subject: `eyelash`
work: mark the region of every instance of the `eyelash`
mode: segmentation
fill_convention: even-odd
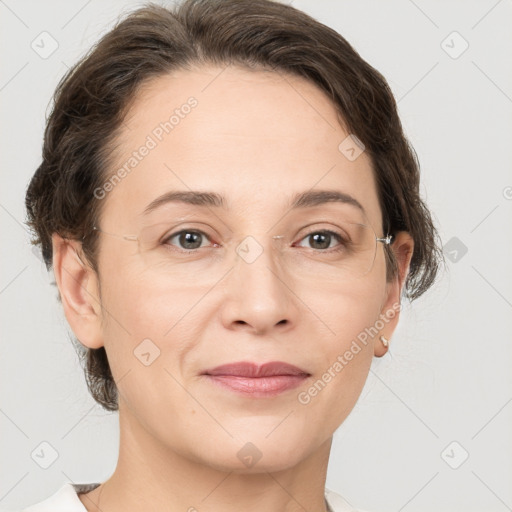
[[[322,249],[316,249],[310,248],[313,250],[320,253],[330,253],[339,251],[345,248],[348,243],[342,235],[332,230],[313,230],[301,238],[299,242],[313,235],[317,234],[332,235],[339,242],[338,246],[332,248]],[[165,238],[162,242],[163,245],[172,245],[167,243],[172,239],[184,233],[191,233],[203,235],[208,241],[210,238],[207,234],[200,230],[185,229],[174,233]],[[173,246],[178,251],[182,253],[194,253],[203,247],[192,249],[184,249],[179,247]],[[219,246],[219,244],[215,244],[214,246]]]

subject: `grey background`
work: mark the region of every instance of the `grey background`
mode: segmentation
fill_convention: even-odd
[[[512,4],[511,0],[451,1],[402,0],[376,1],[293,0],[292,4],[342,33],[363,57],[386,76],[397,98],[403,124],[422,164],[423,194],[436,217],[446,249],[448,268],[439,283],[422,299],[405,308],[388,356],[375,361],[366,386],[351,416],[336,433],[326,486],[344,495],[352,505],[374,511],[512,511],[512,371],[512,310],[512,171],[512,69],[510,64]],[[46,498],[65,482],[99,482],[108,478],[116,466],[118,435],[117,415],[104,412],[89,397],[50,275],[32,251],[24,225],[24,195],[27,183],[39,163],[45,114],[54,89],[61,75],[113,24],[117,16],[141,4],[132,0],[0,1],[0,39],[1,163],[0,218],[2,226],[0,297],[2,316],[0,422],[0,509],[14,509]],[[59,43],[56,52],[44,59],[31,48],[32,41],[40,44],[45,30]],[[41,442],[49,442],[59,456],[46,470],[42,468],[53,451]],[[43,449],[46,461],[30,455]],[[460,55],[466,40],[470,47]],[[52,49],[49,38],[44,48]]]

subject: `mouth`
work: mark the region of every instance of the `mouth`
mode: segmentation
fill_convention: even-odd
[[[260,365],[250,362],[240,362],[223,365],[207,370],[202,373],[211,382],[224,388],[240,394],[257,398],[270,397],[275,396],[284,392],[295,388],[302,384],[311,374],[304,370],[293,365],[287,363],[276,361],[278,362],[271,362]]]

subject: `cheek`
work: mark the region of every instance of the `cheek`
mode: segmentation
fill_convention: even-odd
[[[129,337],[135,343],[145,338],[154,338],[161,341],[170,330],[174,328],[193,306],[199,296],[207,291],[206,286],[199,287],[190,279],[184,279],[164,277],[161,272],[146,268],[140,257],[133,249],[132,245],[106,245],[100,265],[101,277],[102,302],[107,320],[105,333],[110,338],[120,333],[123,338]]]
[[[159,413],[159,420],[167,424],[181,411],[186,410],[189,398],[172,377],[181,382],[181,370],[188,354],[198,340],[197,332],[190,328],[190,321],[195,318],[193,314],[187,314],[197,300],[197,290],[188,288],[178,283],[162,285],[162,280],[152,279],[125,266],[123,272],[108,274],[102,281],[102,303],[104,307],[106,320],[103,327],[104,341],[112,373],[124,403],[136,414],[141,413],[139,420],[155,418],[155,411],[168,411]]]
[[[209,319],[201,299],[207,295],[209,287],[195,284],[189,280],[164,279],[156,273],[147,270],[141,270],[137,264],[113,264],[116,258],[112,258],[103,266],[101,283],[102,293],[102,303],[105,312],[103,329],[104,341],[114,378],[117,379],[130,372],[130,381],[140,383],[129,391],[137,394],[149,389],[160,389],[163,381],[171,378],[164,373],[164,369],[178,377],[187,366],[187,358],[200,341],[204,325]]]
[[[311,321],[312,326],[316,327],[320,335],[319,340],[324,344],[324,353],[329,353],[333,347],[342,348],[366,328],[378,320],[382,305],[386,298],[385,267],[378,262],[370,273],[359,279],[349,279],[342,281],[322,281],[322,283],[303,283],[299,286],[292,287],[301,300],[304,312]],[[316,316],[317,322],[313,321]]]
[[[317,372],[306,387],[301,389],[297,396],[297,400],[307,417],[318,424],[318,432],[333,431],[341,424],[351,411],[358,399],[368,375],[374,353],[373,346],[376,333],[375,326],[379,319],[385,291],[385,276],[383,268],[377,266],[374,272],[356,285],[354,282],[334,285],[323,289],[322,294],[317,291],[302,295],[312,311],[316,312],[319,319],[316,323],[316,330],[314,358]],[[321,326],[322,335],[318,335],[318,325]]]

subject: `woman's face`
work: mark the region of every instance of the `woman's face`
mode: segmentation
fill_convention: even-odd
[[[124,168],[97,195],[103,197],[98,265],[102,308],[98,326],[118,388],[122,428],[146,433],[158,444],[189,459],[218,468],[242,471],[274,471],[290,467],[325,445],[353,407],[367,377],[377,339],[364,335],[391,307],[391,287],[386,282],[383,247],[377,243],[374,266],[363,275],[356,257],[369,261],[363,247],[332,252],[340,243],[336,237],[317,233],[327,229],[345,235],[343,221],[368,224],[382,238],[381,213],[369,157],[348,139],[328,98],[312,84],[297,77],[231,67],[181,71],[153,81],[141,89],[123,124],[111,172]],[[260,380],[204,375],[209,370],[229,363],[252,362],[257,365],[279,361],[297,367],[307,375]],[[354,202],[332,201],[291,206],[297,195],[321,191],[341,192],[359,202],[365,213]],[[224,197],[223,206],[210,201],[154,201],[171,192],[213,193]]]

